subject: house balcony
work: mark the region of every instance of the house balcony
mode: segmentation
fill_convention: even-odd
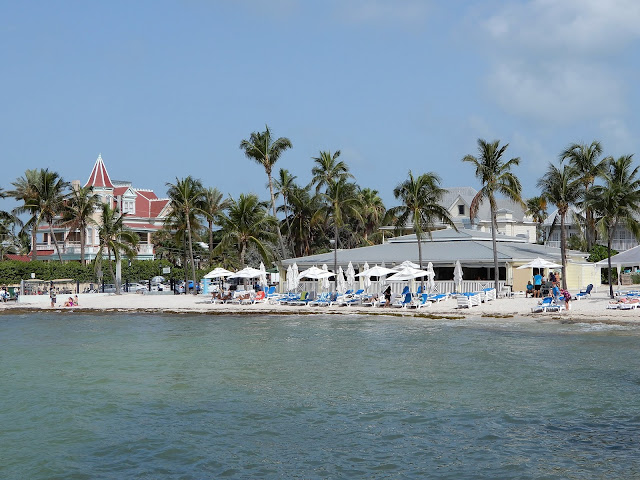
[[[81,245],[77,242],[68,242],[64,243],[58,243],[59,248],[62,255],[66,255],[71,257],[80,256],[81,252]],[[138,244],[137,248],[138,256],[148,257],[149,256],[153,257],[154,253],[154,249],[152,244]],[[90,258],[96,256],[99,250],[99,247],[91,245],[85,245],[84,252],[85,256]],[[55,244],[39,243],[35,246],[37,251],[54,251],[55,255]]]

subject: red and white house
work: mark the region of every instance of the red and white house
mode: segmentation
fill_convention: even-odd
[[[94,193],[100,197],[103,203],[108,203],[126,215],[124,224],[139,236],[137,260],[154,259],[154,251],[151,237],[153,233],[161,229],[170,209],[170,201],[166,198],[160,200],[152,190],[137,188],[132,186],[131,182],[112,180],[107,170],[101,155],[99,155],[90,174],[85,186],[92,186]],[[78,230],[73,231],[67,228],[54,226],[54,233],[62,254],[63,260],[80,260],[80,234]],[[51,238],[48,225],[44,225],[39,228],[37,243],[38,256],[53,260],[58,259],[53,239]],[[99,249],[98,228],[94,226],[89,226],[86,231],[85,260],[94,260]],[[79,181],[72,182],[74,188],[80,185]],[[99,212],[96,212],[95,220],[99,223]]]

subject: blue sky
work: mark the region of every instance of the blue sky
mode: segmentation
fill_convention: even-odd
[[[249,191],[268,199],[264,169],[244,157],[239,142],[268,124],[274,135],[289,137],[294,148],[284,153],[276,167],[289,169],[303,183],[309,181],[312,159],[321,150],[340,150],[360,185],[378,190],[388,208],[396,204],[391,190],[409,173],[438,172],[444,186],[479,186],[469,165],[459,161],[467,153],[475,154],[477,138],[509,142],[508,157],[522,157],[517,171],[526,197],[536,194],[535,182],[569,143],[601,140],[607,156],[638,152],[638,58],[640,34],[640,4],[634,0],[437,1],[433,0],[252,0],[114,1],[102,2],[66,1],[3,2],[0,6],[0,46],[2,105],[0,120],[0,187],[5,188],[27,168],[50,167],[67,179],[85,181],[100,152],[113,179],[131,180],[136,187],[151,188],[164,197],[165,183],[190,174],[232,196]],[[11,207],[7,199],[0,206]]]

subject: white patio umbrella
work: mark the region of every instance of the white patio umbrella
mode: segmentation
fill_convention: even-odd
[[[355,270],[352,264],[352,262],[349,262],[347,269],[346,276],[346,281],[348,290],[349,289],[355,289]]]
[[[258,282],[261,287],[265,288],[268,286],[267,277],[267,273],[264,265],[261,261],[259,268],[260,273]]]
[[[427,271],[428,283],[427,281],[428,292],[433,292],[435,289],[435,273],[434,271],[432,262],[429,262],[427,267]]]
[[[388,281],[396,281],[411,280],[420,277],[426,276],[429,272],[408,266],[404,266],[393,275],[387,278]]]
[[[322,282],[321,282],[323,291],[324,290],[328,290],[330,285],[329,280],[329,276],[327,276],[326,276],[322,278]],[[326,264],[323,264],[322,269],[324,271],[331,274],[330,276],[335,276],[333,273],[328,271],[328,268]]]
[[[346,282],[343,271],[341,265],[338,269],[337,277],[337,292],[342,292],[343,294],[346,290]]]
[[[364,288],[367,293],[368,293],[368,291],[371,286],[371,281],[370,276],[364,276],[363,283]],[[363,267],[363,271],[365,271],[369,270],[369,266],[367,261],[366,261]]]
[[[541,269],[550,268],[560,268],[562,265],[554,263],[544,259],[538,257],[533,260],[523,265],[516,268],[516,269],[537,268]]]
[[[395,266],[396,270],[400,270],[400,268],[405,267],[409,267],[419,269],[420,267],[419,265],[412,262],[408,260],[404,261],[398,266],[396,268]]]
[[[368,278],[370,283],[370,277],[379,277],[378,285],[380,286],[380,291],[383,284],[386,283],[386,275],[398,273],[396,272],[398,271],[382,266],[375,265],[374,267],[361,271],[357,276]]]
[[[459,260],[457,260],[455,264],[454,271],[454,276],[453,278],[456,289],[456,293],[460,293],[463,276],[462,268]]]
[[[245,267],[245,268],[235,273],[228,276],[228,278],[241,278],[245,279],[256,278],[260,276],[261,275],[261,271],[257,269],[250,267]]]
[[[297,290],[299,283],[299,273],[297,264],[295,262],[292,266],[291,288],[291,292]]]
[[[226,269],[219,267],[218,267],[206,274],[203,278],[209,279],[216,278],[225,277],[233,274],[234,273]]]
[[[293,280],[292,266],[290,264],[287,268],[286,279],[286,287],[287,291],[292,291],[293,289],[293,284],[292,280]]]
[[[323,278],[328,272],[322,269],[315,266],[313,266],[299,273],[298,278],[300,279],[305,278],[316,279]]]

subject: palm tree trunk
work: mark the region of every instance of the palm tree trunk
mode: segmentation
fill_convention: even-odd
[[[52,221],[48,221],[49,225],[50,235],[52,236],[60,262],[62,263],[62,259],[61,254],[57,240],[53,231],[52,225]]]
[[[611,252],[611,238],[612,232],[609,228],[607,233],[608,239],[607,243],[608,255],[608,278],[610,298],[613,299],[614,297],[612,281],[612,275]],[[620,274],[618,271],[618,275]]]
[[[112,252],[110,248],[107,248],[109,269],[115,284],[116,278],[115,273],[113,267],[112,258]],[[116,294],[120,295],[120,293],[116,287]]]
[[[209,239],[209,262],[211,263],[213,256],[213,227],[213,222],[210,218],[208,221]]]
[[[334,218],[334,271],[335,277],[334,275],[335,292],[337,292],[338,273],[337,268],[337,257],[338,235],[338,228],[337,224]]]
[[[494,203],[492,198],[491,200],[491,205],[492,237],[493,260],[494,262],[494,287],[497,293],[499,291],[499,272],[498,268],[497,245],[497,223]]]
[[[277,219],[275,202],[275,198],[273,188],[273,184],[271,174],[271,172],[267,171],[269,186],[273,213],[273,217]],[[278,237],[283,259],[286,259],[286,256],[284,244],[282,236],[280,229],[279,223],[278,221],[277,227],[277,231]]]
[[[422,269],[422,251],[421,238],[420,229],[418,228],[416,229],[415,229],[418,246],[419,260],[419,269],[423,270]],[[422,277],[421,280],[421,292],[425,293],[424,292],[424,277]]]
[[[85,258],[85,237],[86,233],[85,231],[85,227],[81,226],[80,231],[80,236],[81,246],[80,244],[81,253],[80,251],[81,257],[81,265],[86,265]]]
[[[36,261],[37,257],[37,223],[32,226],[32,232],[31,245],[32,243],[31,252],[31,259],[32,261]]]
[[[116,294],[119,295],[121,294],[121,259],[120,252],[114,251],[115,255],[116,268],[115,269],[115,278]]]
[[[562,211],[561,214],[561,252],[562,274],[562,285],[563,289],[567,290],[566,275],[566,237],[565,222],[565,218],[566,212]]]
[[[193,254],[192,243],[191,229],[190,225],[189,214],[190,212],[187,211],[186,219],[187,221],[187,228],[189,252],[191,265],[192,274],[193,282],[193,294],[197,296],[196,280],[195,267]],[[188,282],[187,284],[187,290],[188,288]]]

